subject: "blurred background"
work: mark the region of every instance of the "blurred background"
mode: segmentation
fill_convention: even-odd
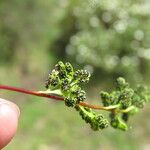
[[[0,0],[0,84],[20,87],[35,90],[44,90],[44,83],[49,72],[59,60],[71,62],[76,68],[83,68],[89,70],[92,74],[91,81],[86,87],[88,94],[88,102],[95,104],[100,103],[99,93],[101,89],[110,91],[113,87],[113,83],[118,76],[123,76],[133,85],[141,83],[150,85],[150,0],[85,0],[87,1],[79,0]],[[111,128],[98,132],[94,132],[84,123],[76,112],[68,108],[64,107],[63,103],[47,99],[5,91],[0,91],[0,97],[13,101],[21,108],[21,115],[19,123],[19,128],[15,138],[5,149],[8,150],[14,150],[18,149],[27,150],[91,150],[150,150],[150,105],[148,105],[138,114],[133,117],[129,122],[130,130],[126,132],[118,131]]]

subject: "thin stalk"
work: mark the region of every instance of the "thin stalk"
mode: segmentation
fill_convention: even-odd
[[[127,113],[133,110],[135,111],[133,112],[138,112],[138,110],[135,106],[132,106],[128,107],[128,108],[124,110],[120,110],[121,113]]]
[[[40,91],[32,91],[20,88],[10,86],[0,85],[0,89],[6,90],[13,91],[26,94],[37,96],[42,97],[50,98],[55,100],[64,101],[64,98],[57,96],[49,94],[43,93]],[[93,105],[83,102],[80,102],[79,105],[94,109],[100,110],[113,111],[114,109],[119,107],[119,105],[110,106],[108,107]]]
[[[94,109],[101,110],[111,111],[114,110],[114,109],[119,107],[119,105],[110,106],[106,107],[103,106],[93,105],[83,102],[80,102],[79,105],[87,107]]]
[[[50,95],[38,92],[39,91],[32,91],[20,88],[10,86],[0,85],[0,89],[6,90],[13,91],[26,94],[32,95],[36,96],[49,98],[57,100],[59,100],[63,101],[64,99],[61,97],[56,96],[52,95]]]

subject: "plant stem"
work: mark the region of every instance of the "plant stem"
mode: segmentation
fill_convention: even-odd
[[[92,105],[84,102],[80,102],[79,105],[87,107],[94,109],[101,110],[111,111],[114,110],[114,109],[119,107],[119,105],[115,105],[110,107],[111,106],[106,107],[102,106]]]
[[[54,94],[58,96],[62,97],[62,94],[60,90],[49,90],[49,89],[45,91],[37,91],[37,93],[48,94],[46,95],[50,94]]]
[[[133,110],[136,112],[139,110],[134,106],[132,106],[128,107],[128,108],[124,110],[120,110],[121,113],[127,113]]]
[[[18,92],[26,94],[33,95],[41,97],[51,98],[52,99],[59,100],[63,101],[64,99],[61,97],[56,96],[52,95],[50,95],[38,92],[39,91],[31,91],[24,89],[10,86],[0,85],[0,89],[12,91]]]
[[[0,85],[0,89],[12,91],[18,92],[31,95],[42,97],[50,98],[55,100],[64,101],[64,98],[57,96],[49,94],[43,93],[40,91],[32,91],[20,88],[10,86]],[[100,110],[113,111],[114,109],[119,107],[119,105],[110,106],[108,107],[93,105],[83,102],[80,102],[79,105],[94,109]]]

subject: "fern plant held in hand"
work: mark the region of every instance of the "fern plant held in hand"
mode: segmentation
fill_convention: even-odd
[[[43,91],[30,91],[14,87],[0,85],[0,89],[4,89],[8,90],[15,91],[38,96],[51,98],[52,99],[64,101],[65,105],[72,108],[79,113],[81,117],[94,131],[101,130],[108,127],[108,126],[112,126],[113,128],[120,129],[124,131],[128,130],[127,122],[130,117],[136,113],[142,108],[143,108],[144,104],[150,100],[150,94],[149,89],[142,86],[138,86],[134,89],[131,88],[124,78],[120,77],[116,80],[116,86],[115,90],[109,93],[104,91],[100,92],[100,96],[102,101],[103,106],[92,105],[85,102],[86,98],[86,93],[83,88],[82,88],[84,84],[88,83],[91,75],[88,71],[84,70],[74,70],[73,66],[69,62],[65,63],[60,61],[56,64],[54,68],[49,75],[45,83],[45,86],[47,90]],[[94,109],[106,111],[109,113],[109,117],[107,119],[101,112],[99,113],[95,112]]]

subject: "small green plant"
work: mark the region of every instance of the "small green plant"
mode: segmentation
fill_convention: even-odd
[[[144,104],[150,100],[150,93],[148,88],[142,86],[138,86],[134,89],[131,88],[124,78],[120,77],[116,80],[116,85],[115,90],[109,93],[104,91],[100,92],[100,96],[102,101],[103,106],[92,105],[85,103],[86,97],[86,93],[83,88],[83,84],[87,84],[91,76],[88,71],[84,70],[75,70],[70,63],[64,63],[60,61],[55,66],[55,67],[48,76],[48,77],[45,83],[46,91],[39,91],[35,92],[7,86],[0,86],[0,89],[5,89],[34,95],[39,96],[51,98],[56,100],[60,100],[64,101],[64,102],[67,107],[71,107],[75,109],[86,123],[88,123],[92,129],[96,131],[101,130],[108,127],[109,125],[116,129],[120,129],[124,131],[128,130],[127,122],[130,117],[136,113],[142,108],[143,108]],[[101,110],[109,112],[109,117],[106,118],[103,114],[95,112],[93,109]]]

